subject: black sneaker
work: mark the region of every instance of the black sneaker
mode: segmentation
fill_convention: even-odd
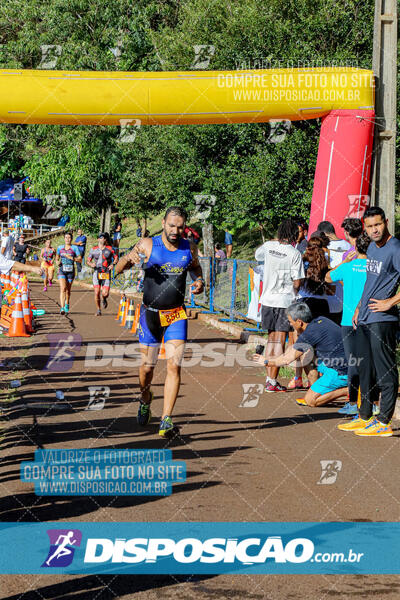
[[[108,301],[106,297],[103,297],[102,302],[104,308],[106,309],[108,305]]]
[[[150,404],[146,404],[141,401],[140,402],[137,417],[138,424],[141,426],[146,426],[150,422],[152,414],[151,415]]]

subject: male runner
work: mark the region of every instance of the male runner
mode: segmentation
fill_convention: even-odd
[[[93,247],[90,251],[87,261],[87,264],[94,269],[93,276],[93,282],[95,298],[95,301],[97,308],[96,316],[101,316],[100,296],[102,296],[103,307],[107,308],[108,303],[107,299],[109,294],[110,286],[110,272],[113,265],[117,263],[118,258],[110,243],[107,242],[107,237],[105,233],[100,233],[98,237],[98,245]]]
[[[167,361],[167,373],[164,389],[164,402],[159,435],[170,437],[176,431],[171,420],[171,416],[179,390],[181,375],[181,361],[187,336],[187,319],[184,303],[187,271],[191,274],[193,294],[199,294],[203,291],[204,283],[196,245],[183,238],[187,216],[185,211],[178,207],[169,207],[162,222],[163,234],[152,238],[142,238],[130,252],[120,259],[116,267],[117,274],[135,264],[142,263],[145,271],[143,301],[140,312],[139,331],[139,340],[142,358],[139,374],[141,397],[138,413],[138,423],[142,426],[147,425],[151,418],[150,406],[153,396],[150,387],[161,341],[164,336]]]

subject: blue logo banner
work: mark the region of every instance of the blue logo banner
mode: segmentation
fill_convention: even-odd
[[[2,548],[12,548],[14,552],[1,552],[0,557],[0,574],[45,574],[54,573],[77,574],[341,574],[396,574],[400,572],[399,556],[400,550],[400,523],[351,523],[347,522],[261,523],[198,522],[194,523],[87,523],[83,522],[29,523],[0,523],[0,544]]]

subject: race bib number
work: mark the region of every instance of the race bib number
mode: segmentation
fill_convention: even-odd
[[[74,265],[72,264],[63,264],[62,267],[62,269],[65,273],[72,272],[74,268]]]
[[[103,272],[105,273],[98,273],[98,279],[101,280],[108,280],[110,276],[108,272]]]
[[[159,310],[160,322],[161,326],[165,327],[170,325],[175,322],[182,320],[187,319],[187,316],[184,307],[179,307],[171,310]]]

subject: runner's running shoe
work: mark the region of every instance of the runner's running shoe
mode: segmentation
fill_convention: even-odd
[[[102,314],[100,309],[98,309],[95,316],[101,316]]]
[[[43,291],[46,292],[47,291],[47,287],[45,286],[44,285]]]
[[[49,286],[52,286],[52,282],[50,279],[48,283],[49,283]]]
[[[336,412],[343,415],[353,416],[358,414],[358,408],[356,403],[352,403],[348,402]]]
[[[390,424],[384,424],[380,422],[376,419],[373,419],[365,428],[356,430],[354,433],[357,435],[365,437],[369,436],[374,437],[389,437],[393,436],[393,432],[392,428]]]
[[[108,305],[108,301],[107,298],[103,297],[102,301],[103,305],[104,308],[106,309]]]
[[[362,429],[369,425],[373,418],[372,417],[368,420],[365,420],[361,419],[357,414],[351,421],[346,423],[340,424],[336,427],[341,430],[348,431],[354,431]]]
[[[65,313],[65,309],[63,306],[60,310],[60,314],[63,315],[67,314]]]
[[[140,402],[137,417],[138,424],[141,426],[145,426],[150,422],[152,414],[151,415],[150,405],[153,399],[153,392],[151,392],[151,394],[150,403],[146,404],[140,400]]]
[[[171,437],[174,435],[178,432],[178,428],[174,426],[171,417],[167,416],[161,420],[159,430],[159,435],[163,437]]]
[[[152,414],[151,413],[150,406],[151,405],[140,402],[138,411],[137,420],[139,425],[141,426],[145,426],[150,422]]]
[[[288,389],[284,386],[283,386],[277,382],[276,384],[272,384],[271,382],[266,382],[265,384],[264,391],[269,393],[276,392],[286,392],[287,390]]]
[[[69,312],[69,304],[66,303],[64,307],[64,310],[67,315]]]

